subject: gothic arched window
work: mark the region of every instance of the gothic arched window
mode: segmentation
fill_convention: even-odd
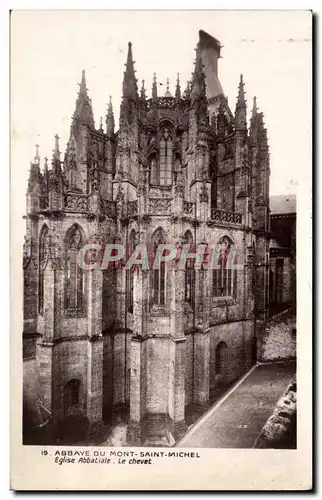
[[[216,347],[215,352],[215,375],[219,375],[222,374],[227,371],[228,365],[228,348],[226,343],[222,341],[221,340]]]
[[[237,256],[235,246],[231,240],[226,235],[220,239],[215,249],[215,255],[218,259],[213,270],[213,297],[232,297],[236,298],[237,294]]]
[[[39,264],[38,268],[39,270],[38,293],[38,305],[39,313],[43,315],[44,301],[44,272],[47,264],[49,253],[49,230],[47,225],[44,225],[41,231],[39,242]]]
[[[160,153],[159,164],[159,179],[160,185],[164,185],[166,186],[172,184],[172,138],[170,132],[168,128],[164,128],[160,141]]]
[[[76,225],[71,228],[66,239],[66,271],[65,294],[65,308],[71,312],[82,312],[84,303],[84,280],[83,269],[78,265],[77,260],[78,253],[84,244],[82,230]]]
[[[194,259],[187,259],[186,263],[185,278],[185,300],[192,308],[194,303],[195,285],[195,278]],[[188,231],[186,231],[184,239],[184,244],[189,244],[189,250],[190,252],[193,240],[192,234]]]
[[[134,268],[133,266],[125,272],[127,272],[127,298],[128,310],[129,312],[133,312],[133,301],[134,293],[133,295],[134,279]],[[135,232],[133,229],[130,234],[129,241],[129,257],[133,254],[135,247]]]
[[[166,283],[165,284],[166,277],[165,262],[162,262],[157,265],[157,269],[153,269],[153,304],[156,305],[164,306],[166,297],[165,291],[165,287]],[[159,244],[165,244],[165,236],[162,230],[160,228],[156,233],[153,239],[154,253],[155,256],[156,254]]]

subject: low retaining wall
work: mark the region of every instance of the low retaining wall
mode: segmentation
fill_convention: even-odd
[[[273,414],[269,417],[260,434],[257,438],[253,447],[256,448],[296,449],[296,422],[297,418],[296,391],[296,378],[294,378],[288,386],[285,392],[276,405]]]

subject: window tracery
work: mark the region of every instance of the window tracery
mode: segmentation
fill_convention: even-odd
[[[46,224],[42,229],[40,236],[39,243],[39,269],[38,292],[38,305],[39,313],[43,315],[44,301],[44,272],[46,268],[48,260],[49,254],[49,230]]]
[[[236,298],[237,294],[237,270],[236,266],[237,262],[237,256],[235,246],[231,240],[226,235],[219,240],[219,241],[215,250],[215,255],[218,256],[218,260],[215,264],[215,268],[213,270],[213,297],[231,297]]]
[[[84,302],[84,278],[83,269],[78,265],[77,260],[78,253],[84,244],[82,232],[78,226],[74,226],[69,233],[66,242],[66,270],[65,293],[65,308],[71,312],[80,312],[83,310]]]

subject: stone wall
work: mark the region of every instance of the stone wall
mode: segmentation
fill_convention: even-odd
[[[265,332],[262,340],[262,344],[260,360],[263,361],[271,361],[293,359],[296,357],[296,321],[289,311],[287,311],[278,315],[274,318],[270,320],[265,329]]]

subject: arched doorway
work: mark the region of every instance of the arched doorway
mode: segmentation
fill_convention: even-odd
[[[80,392],[81,381],[78,379],[72,379],[64,385],[64,412],[65,416],[71,415],[79,412]]]
[[[224,378],[227,373],[228,369],[228,347],[226,343],[222,341],[220,341],[217,345],[215,351],[215,374],[216,376],[220,376],[220,378]]]
[[[65,385],[63,389],[64,418],[57,423],[55,430],[55,437],[56,443],[71,445],[83,445],[87,443],[89,430],[89,421],[85,414],[83,405],[81,403],[81,380],[77,379],[70,379]]]

